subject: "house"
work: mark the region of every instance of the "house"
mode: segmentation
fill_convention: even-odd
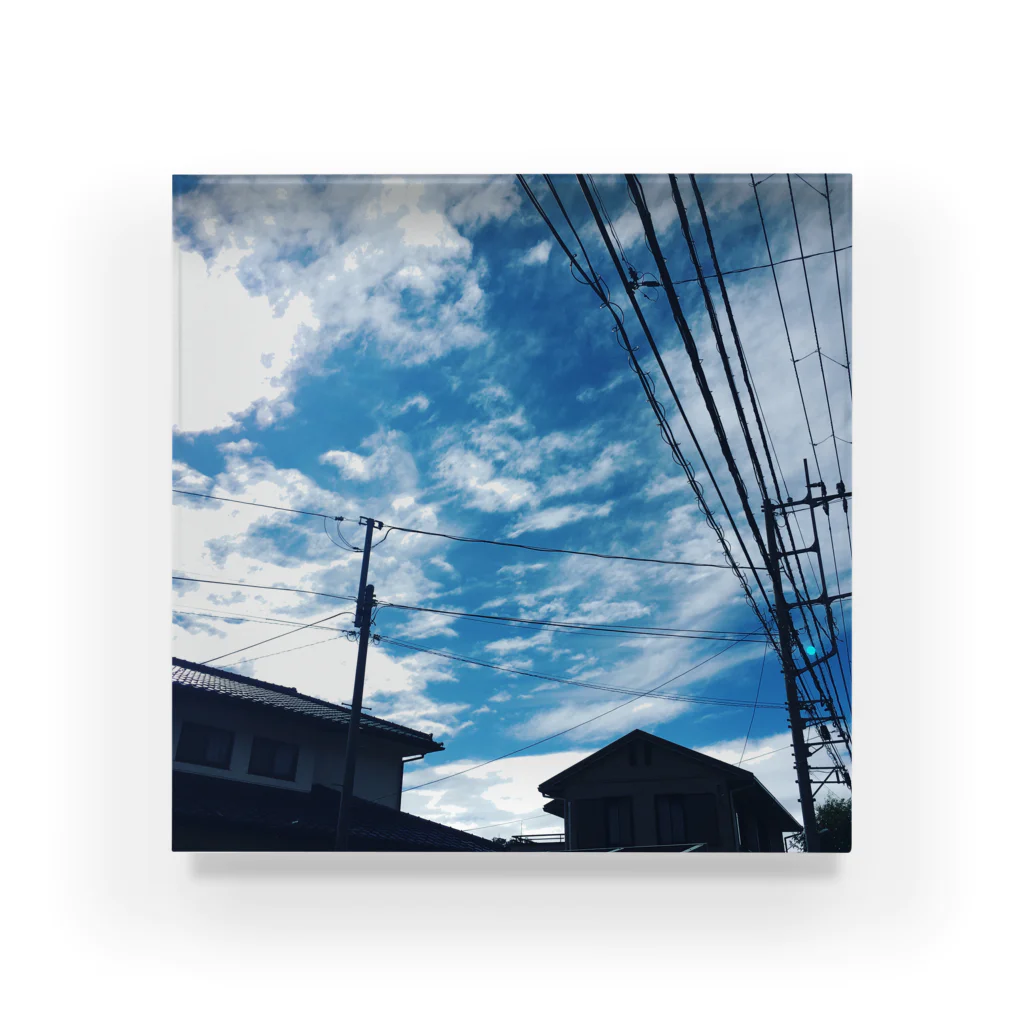
[[[596,850],[727,851],[784,852],[783,833],[799,832],[802,828],[751,772],[640,730],[633,730],[541,784],[538,790],[549,799],[543,810],[565,819],[565,848],[570,851]]]
[[[174,658],[172,662],[173,700],[173,849],[178,850],[332,850],[334,843],[350,708],[214,667]],[[350,844],[354,850],[491,851],[494,845],[480,838],[401,811],[404,765],[445,748],[430,735],[365,713],[361,718],[354,784],[354,804]]]

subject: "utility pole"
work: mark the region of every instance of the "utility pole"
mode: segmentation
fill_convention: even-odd
[[[384,525],[371,518],[361,517],[359,522],[366,527],[355,618],[355,624],[359,630],[358,649],[350,716],[345,751],[342,787],[334,846],[336,851],[349,850],[349,838],[354,802],[353,790],[365,671],[374,599],[374,588],[367,580],[373,530]]]
[[[811,484],[805,459],[806,498],[776,503],[766,500],[764,506],[768,560],[767,568],[772,581],[782,663],[804,832],[806,852],[820,852],[821,847],[815,819],[814,796],[826,782],[834,780],[850,785],[849,773],[839,760],[825,777],[816,779],[817,787],[812,791],[811,770],[822,771],[809,765],[810,750],[805,735],[805,727],[817,725],[820,736],[829,737],[821,716],[814,713],[813,704],[800,699],[798,679],[801,672],[811,672],[837,653],[836,632],[832,608],[833,602],[849,597],[849,593],[832,595],[828,593],[814,511],[821,506],[827,513],[829,501],[841,501],[845,509],[851,494],[841,483],[835,495],[827,495],[824,483]],[[828,622],[831,650],[819,652],[810,646],[803,653],[804,666],[798,668],[794,658],[797,637],[789,614],[795,607],[823,605]],[[811,552],[817,557],[822,589],[820,595],[790,602],[786,600],[783,583],[783,559]],[[810,511],[814,541],[805,548],[780,553],[776,515],[780,510],[784,515],[799,507]],[[829,745],[832,740],[828,738],[814,745],[817,751]],[[814,495],[814,489],[820,489],[820,495]],[[812,713],[805,719],[804,710]]]
[[[816,825],[814,804],[811,789],[807,752],[803,729],[803,723],[796,683],[796,668],[792,658],[793,637],[788,608],[783,591],[781,567],[776,538],[776,526],[774,506],[767,499],[764,504],[766,523],[768,554],[768,568],[772,579],[779,634],[779,642],[794,755],[804,831],[806,852],[821,852]]]

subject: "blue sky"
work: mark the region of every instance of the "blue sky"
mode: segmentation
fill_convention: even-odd
[[[565,258],[511,176],[473,179],[177,179],[174,202],[178,335],[174,486],[344,516],[342,535],[359,543],[358,515],[432,531],[658,558],[721,563],[722,555],[612,334],[613,321],[590,290],[574,281]],[[380,600],[516,616],[753,631],[758,624],[729,571],[536,554],[393,532],[373,553],[370,576]],[[815,443],[810,445],[770,269],[727,277],[730,298],[780,466],[794,496],[802,492],[802,460],[817,454],[826,483],[851,482],[850,405],[835,267],[830,255],[806,262],[824,363],[837,442],[833,445],[817,357],[807,294],[799,261],[777,271]],[[625,698],[473,667],[381,645],[370,651],[365,698],[372,712],[434,733],[448,748],[407,772],[409,786],[487,759],[599,714]],[[404,808],[462,828],[525,817],[524,830],[559,829],[561,821],[540,814],[538,782],[635,726],[735,762],[750,726],[751,710],[710,708],[650,697],[518,757],[407,794]],[[175,568],[188,576],[352,594],[357,586],[359,557],[327,536],[320,520],[176,496]],[[429,647],[551,675],[645,690],[720,651],[722,642],[529,631],[381,608],[376,630]],[[188,582],[175,585],[174,650],[181,657],[204,660],[285,631],[255,618],[309,621],[339,610],[337,601]],[[332,636],[308,630],[217,664],[331,699],[349,698],[356,647],[343,639],[292,650]],[[746,176],[698,177],[723,270],[767,262],[753,190]],[[664,691],[753,699],[765,645],[741,643]],[[715,440],[664,297],[651,290],[641,303],[706,452]],[[756,494],[699,287],[677,286],[751,494]],[[644,179],[644,187],[665,256],[675,278],[694,277],[666,177]],[[656,270],[621,177],[596,180],[627,257],[642,273]],[[774,175],[758,187],[775,260],[799,255],[786,175]],[[805,253],[832,248],[821,174],[791,178]],[[555,178],[589,254],[610,286],[615,273],[573,178]],[[744,763],[795,811],[790,754],[784,750]],[[787,744],[785,712],[761,708],[753,719],[747,758]],[[850,179],[829,176],[837,247],[850,246]],[[832,515],[840,581],[848,590],[850,555],[844,518]],[[777,660],[764,658],[761,700],[784,700]],[[669,394],[632,318],[626,323],[663,401]],[[679,178],[706,270],[710,264],[689,183]],[[837,254],[848,334],[850,249]],[[711,465],[734,511],[739,505],[720,458]],[[553,219],[557,210],[539,179],[530,179]],[[674,429],[691,461],[697,458],[677,416]],[[481,833],[510,834],[518,825]]]

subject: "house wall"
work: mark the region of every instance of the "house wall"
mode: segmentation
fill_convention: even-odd
[[[182,722],[189,721],[233,731],[234,739],[229,769],[222,769],[174,761],[174,769],[263,785],[308,792],[314,783],[341,788],[346,730],[328,728],[315,721],[250,704],[176,686],[174,690],[172,758],[177,749]],[[353,789],[357,796],[400,810],[404,751],[401,746],[361,731]],[[263,736],[298,745],[299,751],[295,781],[288,781],[247,774],[253,736]]]
[[[656,846],[658,842],[655,799],[660,794],[687,794],[710,793],[715,795],[721,844],[711,850],[736,850],[735,827],[727,777],[656,744],[647,744],[641,739],[635,743],[634,764],[630,764],[629,749],[623,748],[608,755],[565,783],[564,795],[569,804],[566,825],[569,850],[580,850],[579,805],[572,805],[582,799],[624,796],[632,797],[634,846]],[[650,764],[645,763],[644,746],[650,746]]]

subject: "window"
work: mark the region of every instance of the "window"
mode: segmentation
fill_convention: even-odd
[[[696,794],[688,794],[683,798],[688,823],[687,842],[702,842],[712,846],[717,846],[721,843],[719,826],[718,801],[714,793],[700,793]]]
[[[692,794],[661,794],[656,797],[656,816],[658,843],[662,845],[672,845],[688,843],[704,843],[710,846],[718,846],[720,841],[717,798],[711,793]]]
[[[657,841],[661,845],[682,844],[686,842],[685,814],[683,796],[675,794],[664,794],[656,796]]]
[[[297,744],[287,743],[264,737],[254,737],[252,745],[248,770],[249,774],[290,781],[295,779],[299,749]]]
[[[229,768],[233,746],[234,735],[231,731],[191,722],[184,722],[180,733],[175,756],[176,761],[224,769]]]
[[[606,845],[610,847],[627,847],[633,845],[632,810],[632,799],[626,796],[604,798],[605,833]]]
[[[632,799],[628,796],[579,799],[571,801],[573,848],[579,850],[599,850],[633,846]]]

